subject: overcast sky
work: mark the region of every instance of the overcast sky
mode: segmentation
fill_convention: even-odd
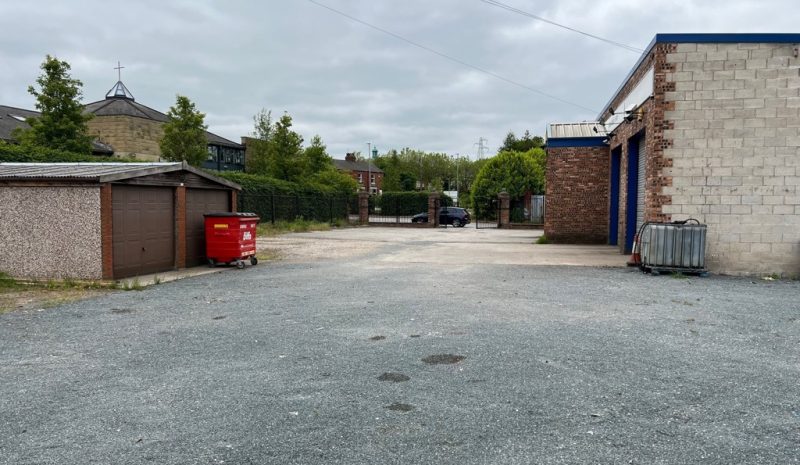
[[[50,53],[72,64],[72,75],[84,82],[84,104],[101,99],[117,80],[116,61],[123,62],[122,79],[139,102],[166,113],[178,93],[190,97],[205,114],[210,131],[236,141],[252,132],[252,116],[264,107],[277,115],[287,111],[306,140],[319,133],[334,158],[343,158],[345,151],[366,151],[366,142],[375,144],[380,152],[407,147],[475,157],[477,139],[486,137],[492,155],[509,130],[543,135],[548,122],[593,120],[640,55],[476,0],[317,0],[326,5],[454,58],[578,105],[565,104],[445,59],[336,14],[306,0],[223,1],[2,0],[0,8],[0,104],[33,109],[34,101],[25,89],[36,80],[43,57]],[[657,32],[797,32],[797,1],[561,0],[557,1],[501,0],[506,4],[560,23],[643,49]]]

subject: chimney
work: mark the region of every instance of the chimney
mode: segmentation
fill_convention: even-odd
[[[346,161],[355,162],[356,160],[356,158],[355,153],[347,153],[345,159]]]

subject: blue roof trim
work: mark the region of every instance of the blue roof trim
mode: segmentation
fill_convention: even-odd
[[[596,119],[603,122],[603,117],[607,112],[613,101],[650,53],[657,43],[800,43],[800,33],[668,33],[656,34],[643,53],[604,107]]]
[[[569,147],[598,147],[607,146],[607,142],[605,144],[606,136],[600,137],[589,137],[548,139],[546,143],[546,148]]]

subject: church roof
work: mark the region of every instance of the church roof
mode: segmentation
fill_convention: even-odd
[[[120,79],[107,93],[105,98],[123,98],[133,100],[135,100],[133,96]]]
[[[160,111],[153,109],[135,101],[132,95],[122,82],[118,81],[106,95],[105,99],[87,104],[84,109],[84,113],[90,113],[96,116],[125,116],[136,117],[163,123],[169,121],[168,116]],[[206,131],[206,137],[209,144],[238,148],[243,148],[241,144],[231,141],[213,133]]]

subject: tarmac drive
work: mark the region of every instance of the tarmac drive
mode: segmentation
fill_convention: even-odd
[[[340,231],[282,238],[294,247],[290,259],[157,285],[141,291],[123,291],[42,311],[30,310],[0,314],[0,464],[554,464],[581,463],[663,464],[798,463],[800,459],[800,282],[721,277],[677,279],[669,276],[651,277],[626,268],[549,266],[521,263],[543,250],[526,239],[510,239],[499,231],[467,239],[469,231],[368,228],[359,238],[364,246],[328,259],[298,251],[315,243],[347,243]],[[442,252],[447,261],[435,261],[444,236],[476,243],[457,254]],[[606,249],[587,249],[582,254],[603,256]],[[503,241],[516,248],[515,255],[502,252]],[[385,235],[411,239],[382,241]]]

